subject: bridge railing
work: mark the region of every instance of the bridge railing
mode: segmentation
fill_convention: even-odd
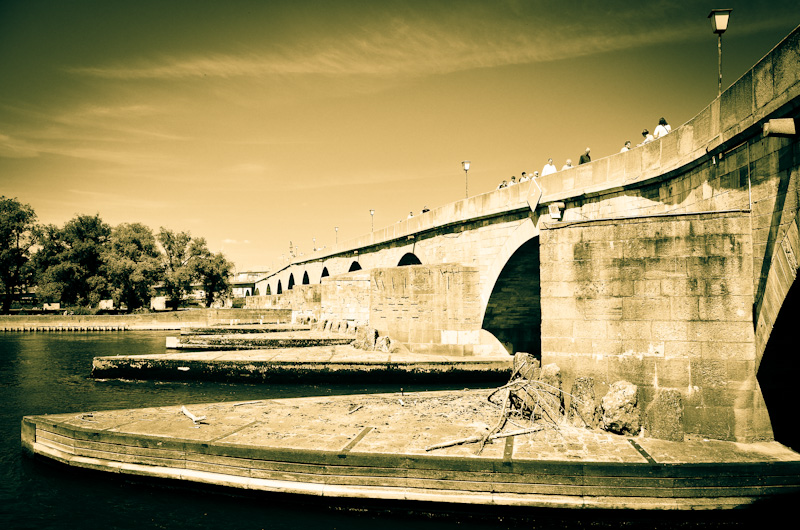
[[[791,111],[800,92],[800,68],[797,63],[800,52],[800,25],[752,68],[696,116],[664,137],[626,152],[614,154],[574,168],[538,178],[543,193],[539,204],[543,205],[575,197],[608,193],[652,179],[665,177],[674,171],[684,171],[687,165],[703,163],[710,157],[717,156],[749,136],[760,132],[762,122],[768,117],[778,117]],[[527,208],[530,195],[537,192],[534,181],[529,181],[514,186],[481,194],[435,208],[421,215],[345,241],[328,250],[299,259],[284,267],[316,261],[404,238],[440,227]]]

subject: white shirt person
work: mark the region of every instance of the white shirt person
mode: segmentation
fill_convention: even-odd
[[[541,176],[545,176],[558,171],[556,167],[553,163],[553,159],[549,158],[547,163],[543,168],[542,173],[541,171]]]

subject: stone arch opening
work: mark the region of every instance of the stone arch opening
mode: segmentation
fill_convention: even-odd
[[[398,267],[404,266],[417,265],[421,265],[422,263],[416,255],[412,253],[406,253],[402,257],[398,263]]]
[[[282,287],[281,280],[278,280],[277,288],[276,290],[276,294],[282,294]]]
[[[244,295],[246,297],[252,296],[251,295],[251,291],[248,289],[246,289]]]
[[[329,276],[329,272],[327,268],[328,267],[324,267],[321,274],[321,278],[327,277]]]
[[[303,275],[302,282],[303,285],[307,285],[310,283],[309,278],[307,271],[305,271]]]
[[[492,333],[510,353],[523,351],[541,358],[541,307],[539,237],[534,237],[519,247],[511,256],[498,276],[488,301],[482,324],[482,328]]]
[[[260,291],[259,288],[255,288],[254,292],[254,296],[258,296],[260,295]]]
[[[795,354],[797,347],[797,315],[800,310],[800,289],[796,280],[789,291],[782,305],[767,343],[757,374],[757,378],[771,422],[775,440],[791,448],[796,451],[800,450],[800,430],[797,426],[796,414],[797,408],[797,376],[800,372],[800,356]]]
[[[290,274],[287,285],[287,290],[290,290],[294,288],[295,282],[293,274],[294,273]]]
[[[352,272],[362,270],[362,268],[358,262],[356,261],[354,261],[350,266],[349,271],[347,272]]]
[[[271,295],[272,294],[271,290],[271,286],[269,284],[266,286],[266,290],[265,294],[267,295]]]

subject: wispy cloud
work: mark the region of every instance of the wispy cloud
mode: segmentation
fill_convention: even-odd
[[[39,150],[25,141],[17,138],[13,138],[10,136],[4,134],[0,134],[0,157],[5,158],[31,158],[39,156]]]
[[[106,210],[123,209],[128,210],[132,209],[149,210],[156,210],[168,208],[170,204],[169,201],[162,201],[136,198],[125,195],[88,190],[76,189],[70,189],[66,192],[78,197],[82,205],[83,203],[101,204]]]
[[[284,45],[266,45],[263,51],[234,54],[212,53],[193,56],[163,56],[113,65],[74,67],[69,70],[75,74],[106,79],[131,80],[229,79],[233,78],[302,75],[349,76],[418,76],[449,73],[471,69],[543,62],[617,50],[697,39],[701,37],[693,25],[674,23],[666,28],[658,15],[660,9],[677,8],[669,2],[662,2],[659,7],[630,13],[621,13],[614,28],[593,26],[591,12],[574,20],[552,23],[545,12],[527,13],[527,17],[517,17],[513,8],[500,14],[486,8],[464,13],[448,13],[446,20],[433,20],[429,17],[409,15],[388,17],[368,26],[356,27],[344,35],[327,36],[317,35],[291,47]],[[779,21],[742,21],[739,32],[750,33],[774,27]]]

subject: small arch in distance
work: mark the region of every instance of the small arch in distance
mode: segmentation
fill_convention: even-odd
[[[398,263],[398,267],[413,265],[421,265],[422,263],[416,255],[412,253],[406,253],[402,257]]]

